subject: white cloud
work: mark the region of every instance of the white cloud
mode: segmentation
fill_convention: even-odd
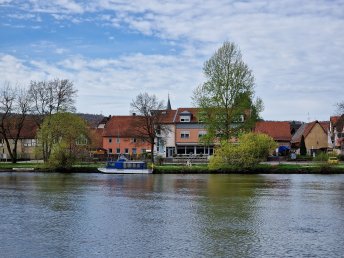
[[[150,55],[134,54],[136,55],[125,56],[115,59],[89,59],[78,56],[74,56],[57,63],[50,63],[40,60],[33,60],[28,63],[11,55],[0,55],[0,77],[10,82],[28,84],[30,80],[42,80],[56,78],[67,78],[73,81],[78,91],[77,105],[79,110],[83,112],[95,112],[94,107],[98,107],[97,112],[101,112],[108,114],[127,114],[129,111],[129,105],[132,99],[140,92],[147,92],[151,94],[155,94],[161,99],[166,100],[168,92],[176,95],[176,102],[171,104],[178,106],[190,106],[192,91],[202,80],[202,76],[196,60],[186,59],[182,59],[172,56]],[[117,106],[116,111],[112,108]]]
[[[163,39],[179,49],[174,55],[144,55],[135,53],[116,59],[88,59],[84,57],[69,57],[58,64],[44,63],[36,60],[35,66],[49,73],[65,72],[84,88],[81,92],[90,92],[99,88],[100,92],[110,87],[114,89],[133,91],[136,89],[153,90],[162,95],[170,87],[171,92],[185,88],[189,98],[192,89],[201,82],[201,65],[226,40],[235,41],[242,51],[244,59],[255,74],[257,86],[257,94],[263,98],[266,108],[264,115],[268,119],[283,119],[283,111],[287,115],[288,110],[293,107],[304,116],[309,107],[323,116],[329,116],[333,110],[332,102],[340,101],[344,76],[342,69],[344,65],[344,36],[343,1],[301,1],[297,0],[279,1],[254,0],[248,1],[229,1],[225,0],[211,1],[183,0],[179,1],[141,0],[123,0],[71,1],[64,0],[52,1],[35,0],[26,6],[31,10],[50,13],[57,20],[64,20],[78,23],[90,20],[83,14],[93,14],[98,24],[125,28],[138,33]],[[280,115],[274,108],[277,104],[282,105]],[[318,98],[326,99],[327,103],[319,103]],[[176,99],[185,97],[176,93]],[[52,70],[44,69],[45,64]],[[56,52],[60,48],[55,46]]]

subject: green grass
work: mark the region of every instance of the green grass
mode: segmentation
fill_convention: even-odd
[[[280,164],[274,165],[266,164],[262,164],[250,169],[243,169],[235,167],[228,167],[217,170],[209,170],[207,164],[203,164],[188,166],[178,164],[174,165],[167,165],[155,166],[154,169],[155,173],[178,174],[191,174],[198,173],[202,174],[217,173],[274,173],[344,173],[344,163],[340,163],[337,165],[330,165],[325,162],[314,162],[308,165],[300,164]],[[45,165],[42,163],[18,163],[0,162],[0,170],[6,171],[11,170],[14,168],[33,168],[39,171],[46,171]],[[105,166],[106,162],[85,162],[74,165],[70,171],[61,171],[64,172],[97,172],[97,168]]]

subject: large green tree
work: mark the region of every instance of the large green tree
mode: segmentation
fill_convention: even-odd
[[[84,148],[84,144],[83,146],[78,145],[78,140],[88,137],[88,129],[85,120],[75,114],[69,113],[60,112],[45,118],[38,132],[38,142],[44,142],[50,146],[51,146],[49,155],[48,164],[53,168],[70,168],[76,160],[78,153],[82,150],[79,148]],[[44,146],[40,145],[40,149]]]
[[[195,105],[201,108],[200,118],[205,124],[207,128],[207,135],[205,138],[212,140],[216,137],[227,141],[232,137],[237,135],[244,130],[252,128],[263,107],[261,99],[254,100],[254,76],[248,66],[243,62],[241,53],[239,49],[234,43],[229,42],[225,42],[214,54],[210,59],[205,62],[203,70],[206,80],[203,84],[196,88],[193,98]]]

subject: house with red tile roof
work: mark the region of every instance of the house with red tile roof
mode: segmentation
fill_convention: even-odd
[[[277,142],[279,146],[285,146],[290,147],[290,142],[292,137],[291,132],[291,127],[290,122],[286,121],[260,121],[256,123],[254,130],[254,132],[267,134],[271,137]]]
[[[138,154],[142,154],[147,152],[150,148],[150,144],[142,138],[145,136],[138,132],[138,128],[136,126],[137,122],[139,121],[140,117],[132,115],[133,116],[112,116],[107,122],[104,127],[102,136],[103,144],[103,148],[107,150],[109,154],[116,154],[118,155],[123,154],[135,156]]]
[[[299,151],[302,135],[304,136],[306,148],[308,153],[311,154],[312,151],[316,152],[321,151],[327,151],[328,148],[331,147],[331,143],[329,141],[328,130],[329,132],[329,122],[324,122],[315,121],[303,124],[296,132],[293,136],[291,141],[292,147]]]
[[[204,123],[198,120],[198,116],[199,108],[178,108],[175,115],[174,119],[175,127],[175,137],[176,153],[184,155],[189,154],[200,154],[211,155],[213,152],[214,144],[205,145],[200,138],[207,133]]]

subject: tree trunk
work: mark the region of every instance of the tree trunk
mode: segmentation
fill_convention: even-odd
[[[154,139],[151,143],[151,161],[153,165],[154,163]]]

